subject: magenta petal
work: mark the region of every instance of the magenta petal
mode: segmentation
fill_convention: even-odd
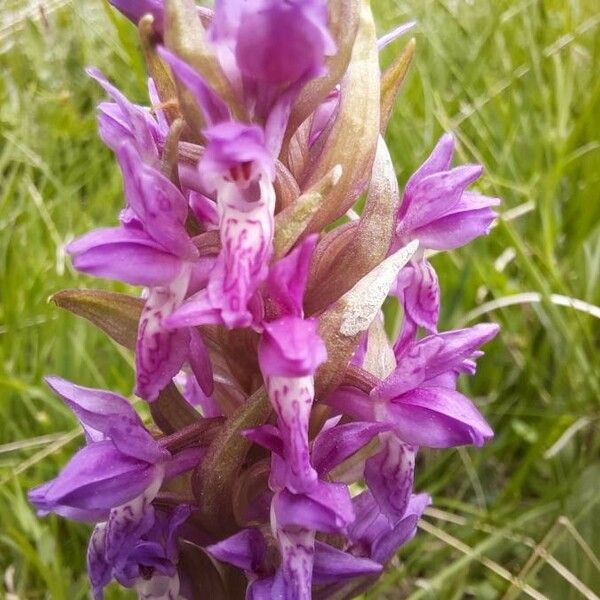
[[[445,448],[468,444],[482,446],[488,438],[493,437],[493,431],[469,399],[457,392],[449,389],[428,387],[417,389],[391,400],[387,404],[389,414],[395,426],[395,430],[401,439],[410,444],[435,448]]]
[[[347,486],[319,481],[314,491],[302,494],[293,494],[286,490],[276,494],[273,500],[273,509],[277,517],[278,526],[284,529],[296,527],[304,527],[318,531],[334,533],[344,531],[354,518],[354,514],[350,497]]]
[[[280,456],[284,456],[284,446],[281,439],[281,435],[278,429],[272,425],[266,424],[267,425],[260,426],[243,431],[242,435],[251,441],[267,449],[272,452],[274,452]]]
[[[336,116],[340,101],[340,86],[338,85],[332,90],[324,101],[318,107],[313,114],[311,126],[311,130],[309,140],[309,145],[312,146],[331,123]]]
[[[405,513],[400,521],[390,530],[377,537],[373,542],[371,552],[371,556],[373,560],[383,564],[387,563],[403,544],[410,540],[416,534],[418,521],[424,511],[431,503],[431,498],[426,494],[420,494],[412,496],[408,503]]]
[[[284,317],[275,321],[263,323],[265,330],[259,346],[259,360],[263,374],[268,376],[300,377],[314,374],[319,365],[327,359],[326,349],[323,342],[317,333],[317,320],[309,319],[305,320],[297,317]]]
[[[240,25],[243,5],[237,0],[219,0],[215,5],[213,17],[209,31],[211,40],[216,44],[232,41]]]
[[[35,503],[43,510],[53,511],[53,507],[63,505],[78,509],[109,510],[113,507],[123,504],[141,494],[154,480],[159,472],[154,465],[122,454],[110,440],[92,443],[77,452],[66,466],[45,490],[43,501]]]
[[[158,244],[147,236],[144,232],[120,227],[95,230],[77,239],[67,246],[67,250],[73,257],[73,263],[76,269],[89,274],[116,280],[131,284],[150,287],[163,285],[174,279],[181,270],[181,259],[167,252]]]
[[[339,387],[324,399],[325,403],[336,409],[339,413],[349,415],[360,421],[371,421],[376,420],[374,411],[376,406],[371,397],[358,389],[350,387]]]
[[[230,112],[227,105],[208,85],[201,75],[184,61],[162,46],[158,46],[158,54],[169,64],[176,78],[180,80],[189,90],[204,114],[207,124],[211,126],[230,119]]]
[[[163,325],[168,328],[175,328],[188,327],[205,324],[223,324],[219,310],[212,305],[206,289],[202,289],[188,299],[170,315],[165,317],[163,321]],[[249,324],[250,318],[248,314],[248,322],[244,321],[245,325]]]
[[[357,557],[319,541],[315,541],[315,552],[313,570],[313,580],[316,585],[320,585],[330,583],[334,583],[347,578],[369,575],[378,575],[382,570],[382,566],[377,562],[364,558]]]
[[[157,170],[140,162],[136,152],[130,143],[124,142],[118,149],[117,153],[123,172],[126,193],[130,208],[134,211],[147,234],[169,252],[189,261],[198,257],[198,251],[186,232],[185,226],[188,210],[187,202],[179,189]]]
[[[371,559],[385,565],[390,560],[399,547],[413,537],[416,531],[418,520],[427,506],[431,503],[431,498],[425,494],[414,495],[410,497],[403,515],[394,526],[378,511],[376,502],[369,491],[360,494],[353,499],[356,514],[356,518],[350,529],[348,537],[352,544],[351,547],[360,552],[367,552]]]
[[[208,396],[203,392],[196,379],[193,373],[187,373],[181,372],[176,377],[177,383],[183,386],[182,394],[187,401],[193,406],[198,407],[203,417],[213,417],[222,416],[222,411],[212,396]]]
[[[217,208],[215,202],[202,193],[195,191],[191,191],[189,195],[189,201],[190,207],[193,212],[195,217],[202,223],[211,226],[218,227],[218,217]]]
[[[382,514],[372,494],[369,490],[365,490],[352,499],[355,514],[355,518],[349,529],[348,536],[349,541],[355,543],[360,542],[369,549],[375,539],[380,535],[390,530],[391,526],[389,522]]]
[[[235,566],[245,571],[252,573],[258,572],[261,567],[266,555],[266,545],[263,536],[258,529],[244,529],[228,538],[218,543],[206,547],[205,550],[215,558],[221,561]]]
[[[99,441],[103,439],[110,438],[118,449],[124,454],[151,463],[157,463],[170,458],[170,453],[160,447],[144,426],[138,415],[125,398],[116,394],[102,390],[78,386],[57,377],[46,377],[46,381],[53,391],[60,396],[76,415],[92,441]]]
[[[335,52],[335,44],[327,29],[327,14],[326,3],[321,0],[308,0],[290,3],[271,0],[261,0],[243,14],[238,32],[236,51],[237,62],[243,74],[257,80],[276,85],[294,82],[308,73],[315,75],[319,73],[322,67],[324,56]]]
[[[404,268],[413,270],[413,276],[411,284],[404,290],[404,307],[411,320],[431,332],[437,331],[437,323],[439,318],[440,302],[440,292],[438,279],[435,271],[432,266],[427,260],[423,259],[417,263],[412,263]]]
[[[414,192],[415,185],[424,178],[435,173],[448,170],[451,165],[455,142],[452,134],[446,133],[440,139],[429,157],[410,178],[407,183],[405,189],[405,195],[411,196]],[[406,212],[407,207],[404,202],[401,208],[401,213]]]
[[[399,440],[393,432],[382,436],[383,444],[380,452],[366,461],[365,472],[365,480],[381,510],[391,524],[395,525],[404,515],[411,495],[414,478],[415,457],[417,449]]]
[[[198,466],[206,454],[206,448],[200,447],[191,447],[180,451],[173,456],[172,460],[165,464],[164,480],[167,481],[181,474],[191,470]]]
[[[108,515],[109,509],[87,509],[49,502],[46,499],[47,493],[55,481],[52,480],[28,490],[28,499],[37,509],[37,515],[41,517],[46,516],[51,512],[68,519],[80,522],[98,522],[106,519]]]
[[[492,339],[499,332],[499,327],[494,324],[479,324],[473,327],[428,336],[406,347],[402,353],[397,355],[398,365],[394,372],[378,385],[374,392],[380,399],[389,399],[409,391],[419,386],[424,382],[445,374],[463,369],[464,362],[473,356],[480,346]]]
[[[366,445],[378,434],[388,429],[388,425],[381,423],[373,423],[357,422],[336,426],[321,432],[314,441],[312,451],[312,461],[318,472],[322,476]]]
[[[499,199],[479,196],[465,192],[459,204],[450,212],[442,216],[434,221],[414,230],[413,234],[423,246],[435,250],[451,250],[463,246],[478,237],[489,233],[491,226],[498,214],[489,207],[499,204]]]
[[[191,515],[194,509],[191,505],[179,504],[169,516],[168,519],[163,527],[164,533],[164,544],[166,552],[166,557],[173,562],[176,562],[178,551],[178,531]]]
[[[265,126],[265,135],[266,145],[273,156],[278,156],[281,150],[282,143],[293,104],[303,87],[314,77],[314,73],[310,73],[299,79],[284,92],[280,96],[270,111]]]
[[[113,102],[103,102],[98,105],[98,123],[99,133],[102,140],[111,150],[116,151],[122,142],[132,136],[129,124],[123,114],[121,109],[117,103]]]
[[[268,577],[270,578],[259,579],[249,582],[248,588],[247,588],[245,600],[273,600],[273,598],[283,598],[283,592],[275,589],[275,582],[273,577]]]
[[[396,244],[414,239],[418,239],[422,248],[428,248],[438,250],[449,250],[462,246],[478,236],[488,233],[496,214],[489,208],[499,203],[498,199],[490,198],[464,190],[481,175],[482,169],[481,165],[466,165],[449,169],[454,142],[450,136],[444,136],[430,157],[410,179],[406,186],[402,203],[397,215]]]
[[[407,211],[400,224],[402,228],[412,231],[429,223],[453,209],[459,202],[466,187],[478,179],[482,172],[482,167],[478,165],[463,165],[448,171],[444,171],[432,174],[414,183],[410,190],[409,195],[405,192],[404,201],[409,204]]]
[[[157,125],[150,114],[149,110],[133,104],[114,86],[110,84],[103,74],[96,68],[87,68],[87,74],[96,80],[113,99],[120,109],[121,116],[118,120],[120,125],[124,125],[128,133],[124,140],[129,139],[135,143],[136,150],[145,162],[156,165],[158,161],[158,152],[155,140],[162,138]],[[117,141],[113,136],[109,136],[110,146],[113,151],[117,150],[117,145],[112,146],[112,141]],[[109,116],[104,110],[104,128],[108,125],[105,120]]]
[[[310,262],[318,239],[318,235],[311,235],[296,248],[286,256],[273,264],[270,268],[266,283],[266,291],[271,302],[273,302],[280,316],[304,316],[302,307]]]

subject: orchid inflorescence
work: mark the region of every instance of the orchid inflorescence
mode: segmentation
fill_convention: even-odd
[[[37,511],[95,524],[88,550],[88,568],[95,599],[112,579],[136,589],[140,598],[349,598],[371,587],[400,546],[415,534],[417,521],[430,502],[429,495],[412,493],[417,448],[445,448],[468,444],[480,446],[494,434],[474,405],[456,389],[459,374],[474,374],[481,346],[498,332],[492,324],[438,333],[439,284],[427,253],[458,248],[490,230],[498,200],[466,190],[482,173],[478,165],[451,167],[454,139],[446,134],[400,193],[383,134],[415,48],[412,40],[382,75],[379,68],[379,49],[407,31],[404,25],[378,41],[368,2],[359,0],[217,0],[214,11],[180,0],[110,0],[114,6],[138,25],[149,72],[150,108],[133,104],[95,68],[88,71],[111,98],[98,106],[100,136],[116,155],[122,173],[125,199],[118,226],[95,230],[70,243],[67,248],[78,271],[144,288],[141,297],[95,290],[66,290],[53,297],[56,304],[90,320],[121,345],[135,351],[135,394],[148,402],[154,424],[147,427],[127,399],[112,392],[78,386],[57,377],[47,377],[48,386],[72,409],[85,431],[86,442],[57,477],[29,492]],[[404,316],[394,343],[388,341],[381,307],[389,296],[396,298]],[[362,212],[352,208],[364,198]]]

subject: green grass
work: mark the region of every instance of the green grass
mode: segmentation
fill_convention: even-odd
[[[396,22],[417,17],[417,56],[387,135],[401,184],[425,157],[443,130],[453,130],[459,141],[459,160],[483,162],[487,172],[480,185],[481,192],[502,197],[505,216],[490,236],[462,250],[433,259],[442,281],[444,329],[463,325],[475,309],[503,325],[502,335],[489,346],[476,378],[463,384],[495,427],[498,436],[485,449],[422,453],[416,488],[433,494],[435,508],[424,519],[423,527],[370,597],[375,598],[482,599],[533,597],[566,600],[586,597],[586,589],[600,591],[600,436],[600,321],[584,311],[555,304],[559,295],[600,307],[600,81],[595,73],[600,57],[600,14],[593,0],[375,1],[382,33]],[[53,517],[37,521],[24,496],[26,489],[54,475],[78,443],[75,421],[41,383],[42,375],[53,372],[87,385],[106,387],[128,394],[132,386],[131,360],[92,328],[46,303],[48,296],[60,288],[96,284],[72,271],[61,249],[68,240],[94,226],[111,223],[121,202],[120,179],[112,157],[97,139],[94,106],[102,95],[83,72],[84,65],[97,64],[134,99],[144,100],[144,74],[132,28],[110,15],[99,0],[69,4],[39,21],[27,22],[0,58],[0,518],[0,588],[24,598],[87,598],[83,556],[88,529]],[[541,303],[520,295],[521,302],[500,309],[503,299],[533,291],[541,295]],[[381,59],[387,63],[403,44],[398,41]]]

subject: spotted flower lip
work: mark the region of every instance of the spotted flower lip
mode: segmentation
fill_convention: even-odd
[[[267,600],[273,597],[273,589],[280,585],[276,574],[269,574],[269,567],[265,564],[267,560],[267,545],[263,535],[258,529],[245,529],[227,539],[206,548],[207,552],[220,561],[234,565],[248,573],[252,581],[248,590],[249,597],[259,600]],[[315,541],[314,548],[313,580],[315,584],[320,585],[366,575],[378,575],[382,569],[381,565],[369,559],[355,556],[320,541]]]
[[[264,135],[260,127],[230,122],[217,125],[205,131],[208,143],[200,165],[202,176],[208,189],[216,193],[216,204],[221,242],[221,250],[209,275],[208,285],[190,298],[165,319],[166,326],[173,328],[204,324],[221,324],[230,328],[250,326],[254,320],[251,308],[252,299],[258,287],[268,275],[268,262],[272,254],[275,196],[272,183],[273,161],[264,144]]]
[[[28,497],[41,516],[51,513],[94,524],[88,547],[87,566],[94,600],[114,581],[146,600],[195,600],[206,593],[228,598],[300,600],[355,597],[375,582],[399,550],[414,534],[431,497],[415,490],[420,447],[445,449],[466,444],[482,446],[494,433],[476,405],[459,390],[459,376],[474,376],[484,345],[499,332],[493,323],[444,332],[440,320],[441,288],[431,251],[451,251],[490,231],[498,201],[470,188],[484,171],[479,165],[452,166],[455,139],[446,133],[400,192],[384,132],[414,48],[411,43],[382,75],[378,52],[413,26],[409,22],[378,39],[369,3],[337,0],[216,0],[213,10],[196,6],[193,0],[109,0],[138,27],[148,68],[150,107],[132,102],[97,68],[87,71],[108,97],[97,106],[99,135],[113,153],[123,180],[123,204],[113,224],[83,234],[66,246],[77,271],[141,288],[135,295],[96,290],[65,290],[54,297],[55,304],[87,319],[135,356],[134,394],[149,403],[139,415],[124,396],[50,377],[46,381],[82,424],[86,441],[55,478],[32,489]],[[396,339],[389,339],[383,305],[389,296],[398,298],[404,318]]]

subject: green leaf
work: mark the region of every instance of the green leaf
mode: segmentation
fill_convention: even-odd
[[[51,300],[59,306],[90,321],[116,342],[133,351],[136,343],[138,323],[143,306],[143,300],[125,294],[95,290],[64,290],[54,295]],[[169,383],[150,406],[151,413],[156,423],[164,433],[169,434],[199,420],[201,416],[181,395],[173,383]]]
[[[90,321],[119,344],[131,350],[135,348],[139,320],[144,303],[142,299],[119,293],[96,290],[83,290],[69,289],[58,292],[51,297],[51,301],[58,306]]]

